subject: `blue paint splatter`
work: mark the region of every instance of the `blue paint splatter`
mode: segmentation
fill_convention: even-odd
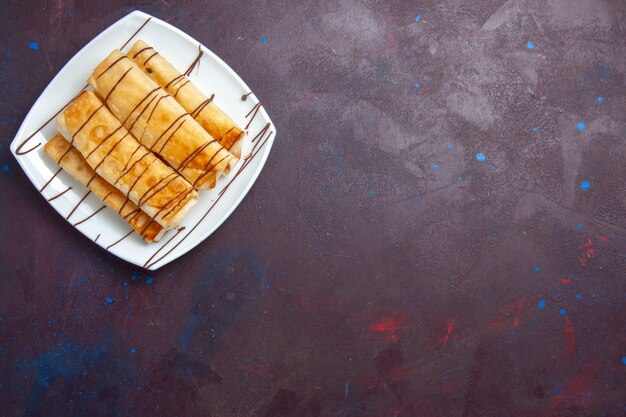
[[[546,305],[546,301],[542,299],[543,300],[540,300],[537,306],[539,307],[537,308],[544,309]]]
[[[270,285],[268,282],[266,285],[265,283],[265,288],[268,289],[270,289]]]
[[[135,281],[136,280],[138,279],[137,275],[133,274],[131,276],[131,280]]]
[[[33,41],[28,44],[29,48],[35,50],[39,50],[39,44],[35,41]]]
[[[536,45],[535,46],[534,42],[529,40],[527,43],[527,48],[532,50],[533,49],[534,49]]]
[[[448,144],[447,147],[448,149],[452,149],[453,147],[453,145],[452,144]]]
[[[582,295],[580,294],[576,294],[576,298],[579,299],[583,298],[582,297]]]
[[[414,85],[414,89],[416,90],[420,88],[421,86],[419,83],[415,83]]]
[[[626,364],[626,356],[624,357],[622,357],[622,362],[625,366]]]
[[[146,284],[152,284],[154,282],[154,278],[150,277],[146,280]]]
[[[408,52],[408,47],[406,46],[404,46],[403,49],[404,52]]]
[[[551,394],[555,395],[562,394],[560,393],[564,392],[564,388],[562,387],[556,387],[551,393]]]
[[[580,232],[582,230],[583,226],[582,224],[577,224],[577,228]]]
[[[115,300],[115,298],[110,297],[106,297],[105,300],[105,305],[109,305],[113,303]]]
[[[128,281],[124,281],[123,284],[124,286],[128,286]]]
[[[534,269],[535,272],[539,272],[540,271],[540,267],[539,266],[535,266]]]
[[[438,168],[438,164],[432,164],[432,168],[433,170],[437,170]]]
[[[603,98],[604,97],[601,96],[597,97],[597,101],[598,103],[602,103],[603,102]]]
[[[268,41],[266,37],[262,37],[261,40],[262,43],[267,43],[267,41]]]
[[[416,15],[415,17],[415,21],[416,23],[420,21],[421,19],[421,15]]]
[[[583,191],[587,191],[590,187],[590,185],[589,181],[582,181],[580,185],[580,187]]]
[[[130,350],[131,353],[133,354],[137,354],[138,352],[138,350],[134,347],[133,346]]]
[[[373,197],[375,194],[375,193],[372,189],[370,192],[369,190],[369,195]]]
[[[345,396],[347,400],[349,389],[349,380],[348,380],[345,385],[344,388]]]
[[[480,152],[476,154],[476,159],[481,162],[484,162],[486,160],[486,156],[481,152]]]
[[[566,309],[560,309],[559,312],[560,315],[566,315],[567,311],[566,313]]]
[[[577,129],[580,131],[584,131],[586,128],[586,124],[583,122],[578,122],[577,125]]]
[[[537,127],[534,127],[532,128],[531,129],[532,132],[537,132]]]
[[[2,170],[6,172],[9,171],[10,167],[9,165],[3,165]]]

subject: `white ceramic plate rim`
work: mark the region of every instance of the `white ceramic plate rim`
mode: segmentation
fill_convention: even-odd
[[[185,230],[178,233],[170,230],[159,243],[147,244],[147,255],[161,250],[160,254],[152,259],[125,252],[122,247],[117,246],[107,250],[122,259],[141,267],[151,270],[155,270],[185,254],[207,238],[228,218],[250,190],[264,166],[276,136],[276,128],[261,105],[254,121],[251,125],[242,157],[248,153],[251,147],[250,139],[257,133],[252,127],[270,125],[269,134],[258,149],[254,171],[243,173],[236,178],[232,178],[243,162],[239,162],[228,177],[219,180],[216,188],[210,191],[212,199],[204,201],[209,205],[219,204],[219,192],[228,185],[234,189],[237,182],[246,181],[244,186],[237,185],[241,190],[234,202],[228,207],[223,208],[219,219],[202,227],[195,228],[193,224],[186,225],[184,220],[181,226],[194,227],[194,230]],[[20,156],[16,151],[20,144],[38,127],[42,125],[53,113],[41,115],[39,111],[50,98],[48,97],[62,77],[82,55],[87,54],[98,43],[103,41],[116,31],[121,30],[130,23],[137,20],[136,29],[145,24],[158,26],[166,34],[169,30],[196,47],[200,46],[204,54],[220,66],[219,70],[224,71],[239,85],[244,93],[252,92],[242,79],[223,61],[205,46],[177,28],[159,19],[140,11],[134,11],[116,22],[93,39],[75,55],[68,62],[47,86],[28,113],[10,146],[12,152],[20,165],[38,191],[45,182],[37,177],[42,172],[29,160],[35,155],[43,160],[41,149]],[[75,194],[83,194],[87,189],[83,187],[74,193],[70,192],[49,203],[63,216],[67,214],[61,206],[60,202]],[[36,145],[38,139],[42,146],[45,141],[40,131],[23,148],[27,150]],[[98,241],[97,236],[88,236],[87,231],[72,225],[101,247],[106,248],[110,242]],[[247,101],[253,105],[259,102],[252,93]],[[142,36],[135,34],[125,49]],[[55,105],[58,110],[69,100],[61,100]],[[205,217],[201,218],[195,226],[200,225]],[[80,185],[74,181],[74,188],[80,188]],[[94,62],[93,69],[99,62]],[[48,129],[53,122],[46,125]]]

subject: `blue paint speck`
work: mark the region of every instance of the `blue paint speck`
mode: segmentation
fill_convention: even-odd
[[[415,18],[415,22],[419,22],[421,19],[421,15],[416,15]]]
[[[137,354],[138,352],[138,350],[134,347],[133,346],[130,350],[131,353],[133,354]]]
[[[566,309],[560,309],[559,312],[559,314],[564,315],[566,315],[567,311],[566,313]]]
[[[133,281],[138,279],[138,277],[134,274],[131,275],[131,280],[133,280]]]
[[[416,89],[416,90],[420,88],[421,86],[419,83],[415,83],[414,85],[414,89]]]
[[[432,168],[433,170],[437,170],[438,168],[438,164],[432,164]]]
[[[128,281],[124,281],[123,284],[124,286],[128,286]]]
[[[9,165],[3,165],[2,170],[6,172],[9,171],[10,167]]]
[[[532,128],[531,129],[532,132],[537,132],[537,127],[534,127]]]
[[[105,300],[105,305],[109,305],[113,303],[115,300],[114,298],[110,297],[106,297]]]
[[[29,48],[35,50],[39,50],[39,44],[35,41],[33,41],[29,43]]]
[[[576,298],[579,299],[583,298],[582,297],[582,295],[580,294],[576,294]]]
[[[587,181],[582,181],[580,185],[580,187],[583,191],[587,191],[590,187],[590,183]]]
[[[476,159],[481,162],[484,162],[486,160],[486,156],[481,152],[480,152],[476,154]]]
[[[372,198],[375,194],[376,193],[372,190],[370,191],[369,192],[369,196],[372,196]]]
[[[267,41],[268,41],[266,37],[262,37],[261,40],[262,43],[267,43]]]
[[[534,269],[535,272],[539,272],[540,271],[540,267],[539,266],[535,266]]]
[[[583,226],[582,224],[577,224],[577,228],[580,232],[582,230]]]
[[[583,122],[578,122],[577,125],[577,129],[580,131],[584,131],[586,128],[586,124]]]
[[[268,289],[270,288],[270,284],[268,282],[266,285],[265,283],[265,288]]]
[[[532,50],[533,49],[534,49],[536,45],[535,45],[533,41],[528,41],[527,44],[527,48]]]
[[[408,47],[406,46],[404,46],[403,49],[404,52],[408,52]]]
[[[626,364],[626,356],[624,357],[622,357],[622,362],[625,366]]]
[[[453,147],[453,145],[452,144],[448,144],[447,147],[448,149],[452,149]]]
[[[599,96],[598,98],[597,96],[597,101],[598,103],[602,103],[603,101],[603,97]]]
[[[537,306],[539,307],[537,308],[544,309],[546,305],[546,301],[542,299],[543,300],[540,300]]]
[[[154,282],[154,278],[150,277],[146,280],[146,284],[152,284]]]

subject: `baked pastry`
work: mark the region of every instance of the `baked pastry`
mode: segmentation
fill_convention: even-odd
[[[167,229],[156,222],[131,201],[127,201],[126,196],[98,175],[87,162],[80,152],[76,149],[61,135],[57,134],[45,144],[44,148],[46,153],[68,173],[91,191],[106,204],[119,213],[146,242],[158,241]]]
[[[92,91],[85,91],[74,100],[57,118],[57,129],[83,156],[96,173],[124,194],[128,201],[132,201],[164,228],[177,227],[190,208],[197,200],[198,194],[187,181],[134,138],[96,96]],[[118,212],[122,212],[126,205],[122,205]]]
[[[152,47],[142,40],[138,40],[127,54],[148,76],[175,98],[178,103],[213,137],[217,139],[221,145],[237,157],[240,157],[244,133],[227,114],[222,111],[213,101],[213,96],[208,97],[192,82],[179,71],[165,58]]]
[[[114,50],[103,62],[99,64],[89,78],[89,83],[111,111],[134,136],[146,147],[159,155],[191,183],[196,188],[212,188],[220,176],[237,162],[237,158],[225,149],[195,121],[175,99],[159,86],[128,58],[118,50]]]

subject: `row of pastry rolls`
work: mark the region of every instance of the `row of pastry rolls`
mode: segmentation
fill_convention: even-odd
[[[104,180],[124,195],[124,201],[117,211],[121,214],[130,203],[134,204],[165,229],[178,226],[190,208],[197,200],[198,194],[192,185],[141,143],[129,132],[92,91],[85,91],[69,104],[57,118],[57,129],[82,156],[90,167]]]
[[[244,133],[229,116],[220,109],[213,101],[213,97],[208,97],[192,82],[173,66],[170,62],[151,46],[142,40],[138,40],[126,55],[153,80],[161,87],[165,89],[212,137],[217,139],[222,146],[236,156],[240,158]]]
[[[195,121],[179,103],[140,69],[133,61],[118,50],[114,50],[104,61],[99,64],[89,78],[89,84],[115,116],[145,147],[159,155],[197,189],[214,187],[218,178],[227,172],[238,160]]]

